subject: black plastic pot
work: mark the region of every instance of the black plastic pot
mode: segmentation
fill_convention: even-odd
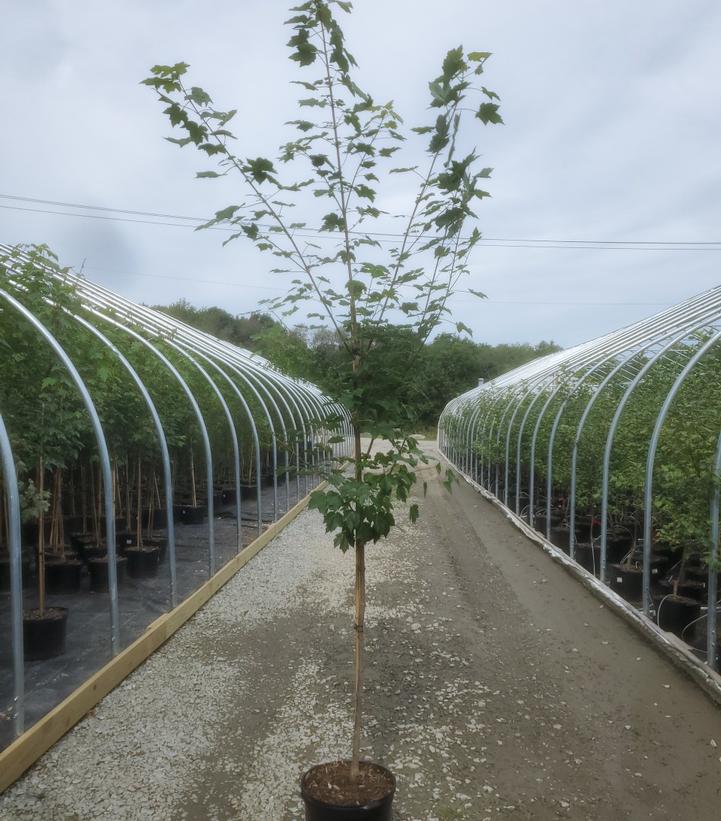
[[[89,559],[88,566],[90,577],[90,589],[95,592],[107,592],[109,588],[108,575],[108,561],[107,556]],[[126,557],[116,556],[117,580],[119,585],[125,581],[127,561]]]
[[[598,573],[600,569],[600,545],[596,544],[592,545],[588,543],[580,542],[575,544],[574,549],[574,558],[579,564],[591,573]]]
[[[207,514],[207,507],[203,505],[199,505],[195,506],[191,505],[181,505],[177,506],[179,521],[184,524],[202,524]]]
[[[6,591],[10,590],[10,560],[6,556],[0,559],[0,591]],[[22,583],[23,587],[28,587],[32,585],[31,572],[31,563],[29,557],[22,556],[21,561]]]
[[[116,530],[116,548],[123,554],[127,548],[135,545],[137,540],[135,530],[124,530]]]
[[[24,612],[23,628],[24,658],[29,661],[53,658],[63,654],[65,650],[68,612],[66,608],[58,607],[45,609],[44,615],[40,618],[38,610]]]
[[[700,615],[700,603],[692,598],[672,594],[654,598],[657,613],[656,622],[664,630],[672,632],[679,636],[686,627]]]
[[[235,504],[237,495],[236,488],[234,487],[228,487],[221,490],[221,503],[225,505]]]
[[[159,509],[154,509],[152,516],[152,528],[163,528],[167,527],[167,509],[163,508]],[[149,516],[149,511],[144,511],[143,516],[143,522],[147,523]],[[176,520],[178,516],[174,516],[174,520]]]
[[[706,601],[707,582],[693,579],[686,579],[683,581],[679,581],[677,585],[677,592],[679,596],[685,597],[699,602]],[[674,580],[663,579],[660,583],[661,590],[672,592],[674,585]]]
[[[85,548],[92,545],[97,542],[95,534],[90,532],[82,532],[76,531],[71,533],[70,538],[71,545],[78,553],[81,558]]]
[[[396,787],[395,778],[391,772],[380,765],[369,762],[361,762],[361,766],[373,767],[383,772],[392,781],[392,786],[388,794],[379,799],[370,801],[362,806],[351,806],[328,803],[312,794],[308,786],[308,781],[316,770],[326,766],[322,764],[308,770],[301,779],[301,795],[305,805],[305,821],[392,821],[393,814],[392,805]]]
[[[159,563],[163,562],[166,556],[167,548],[167,537],[156,536],[144,539],[144,545],[147,547],[151,547],[158,548],[159,553],[159,557],[158,559]]]
[[[46,590],[50,593],[77,593],[80,589],[82,566],[82,562],[77,559],[66,558],[63,560],[54,560],[47,558],[45,562],[45,578]]]
[[[628,600],[636,600],[642,598],[642,568],[632,565],[611,564],[609,571],[609,579],[611,588]]]
[[[550,541],[556,546],[568,553],[570,540],[570,529],[566,526],[562,526],[552,526],[550,533]]]
[[[132,578],[145,578],[157,575],[159,560],[159,548],[155,547],[140,547],[134,546],[129,548],[125,552],[125,556],[127,560],[127,569],[128,575]]]

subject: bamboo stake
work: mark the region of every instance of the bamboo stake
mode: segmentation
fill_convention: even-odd
[[[136,543],[138,548],[142,547],[142,498],[141,491],[142,473],[141,460],[139,456],[137,464],[137,499],[136,522]]]
[[[45,582],[45,556],[44,533],[44,515],[42,503],[44,490],[44,468],[43,457],[39,456],[37,471],[37,487],[40,503],[40,510],[38,518],[38,536],[37,545],[38,567],[38,590],[39,608],[40,616],[43,617],[45,613],[45,601],[46,597]]]

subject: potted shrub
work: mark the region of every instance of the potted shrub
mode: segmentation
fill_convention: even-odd
[[[460,125],[470,115],[485,124],[501,122],[496,94],[478,83],[489,54],[452,49],[444,59],[440,75],[429,84],[431,123],[412,129],[425,143],[425,167],[393,167],[391,173],[421,178],[396,247],[387,252],[365,226],[383,215],[376,203],[379,174],[387,171],[402,143],[401,120],[391,103],[379,104],[359,87],[351,74],[356,62],[348,51],[336,12],[349,12],[352,4],[338,0],[311,0],[292,8],[290,58],[300,66],[319,68],[318,76],[302,80],[301,116],[290,123],[296,134],[281,147],[279,159],[245,157],[234,150],[229,126],[235,112],[216,109],[208,92],[186,83],[187,64],[154,67],[144,83],[155,90],[179,136],[168,138],[180,146],[194,145],[218,165],[197,175],[206,179],[235,173],[243,184],[245,205],[233,205],[218,211],[205,227],[224,225],[278,259],[284,269],[298,272],[290,293],[268,304],[290,316],[307,300],[317,305],[310,314],[330,328],[338,359],[326,372],[324,388],[350,410],[354,442],[352,457],[336,458],[324,468],[330,489],[312,493],[310,506],[319,510],[339,549],[354,554],[354,666],[352,755],[346,760],[320,764],[306,772],[300,785],[308,819],[390,819],[396,778],[384,767],[361,758],[364,637],[366,594],[365,565],[367,548],[390,534],[399,505],[408,501],[419,462],[428,460],[409,431],[415,419],[401,398],[413,374],[414,359],[432,331],[449,317],[448,301],[480,235],[477,229],[465,232],[475,203],[488,195],[480,186],[492,170],[480,167],[475,149],[461,150],[466,136]],[[309,224],[286,216],[307,192],[310,202],[326,203],[316,228],[338,239],[333,251],[296,238]],[[385,441],[386,449],[378,452],[362,444],[361,432]],[[283,180],[283,168],[302,169],[301,179]],[[337,429],[341,420],[329,412],[322,428]],[[407,513],[413,522],[418,515],[418,504],[411,504]],[[330,446],[343,440],[335,434],[325,443]],[[335,271],[344,284],[331,279]],[[458,333],[468,329],[457,322]]]

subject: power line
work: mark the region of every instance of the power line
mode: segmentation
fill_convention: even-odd
[[[533,238],[486,237],[480,240],[487,247],[503,247],[599,250],[709,251],[721,251],[721,241],[623,240],[576,240]],[[94,214],[78,214],[69,212],[8,205],[0,205],[2,209],[66,216],[70,216],[173,227],[198,227],[183,223],[159,221],[157,220],[182,220],[202,224],[208,219],[160,212],[134,210],[18,196],[0,193],[0,198],[65,208],[72,208],[116,214],[157,218],[153,220],[144,220]],[[301,237],[334,237],[335,233],[307,226],[294,232]],[[402,237],[400,233],[370,231],[366,232],[352,232],[394,241]],[[232,233],[238,229],[211,225],[211,229]],[[420,234],[415,237],[433,236]]]
[[[133,273],[99,268],[91,265],[85,269],[108,275],[113,274],[128,277],[153,278],[176,281],[184,281],[218,286],[279,292],[285,292],[285,287],[277,287],[247,284],[243,282],[206,279],[196,277],[145,273]],[[481,299],[476,298],[459,300],[466,304],[477,303],[500,305],[581,306],[618,307],[652,307],[667,306],[671,303],[655,302],[604,302],[582,301],[540,301]],[[471,292],[464,290],[458,290],[456,294],[467,294]]]

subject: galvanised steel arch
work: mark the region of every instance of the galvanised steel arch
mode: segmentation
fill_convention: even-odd
[[[717,635],[719,520],[721,485],[721,286],[615,332],[534,361],[452,399],[441,414],[437,431],[440,450],[455,467],[533,526],[540,525],[543,535],[664,627],[684,637],[714,670],[718,665],[719,639]]]
[[[310,383],[288,377],[260,356],[217,339],[144,306],[137,305],[58,266],[44,249],[0,247],[0,477],[3,497],[0,518],[0,750],[137,637],[162,612],[176,606],[268,524],[277,519],[318,482],[324,461],[351,453],[351,429],[349,412]],[[182,504],[189,448],[192,469],[197,458],[206,467],[192,491],[206,504]],[[123,545],[123,527],[135,521],[137,544]],[[62,683],[57,675],[57,657],[63,658]],[[36,407],[27,393],[38,387]],[[200,451],[193,453],[193,438],[201,443]],[[139,561],[153,555],[149,569]],[[328,443],[341,432],[343,442]],[[188,509],[198,520],[184,519]],[[217,483],[226,475],[223,493]],[[156,570],[165,561],[167,573]]]

